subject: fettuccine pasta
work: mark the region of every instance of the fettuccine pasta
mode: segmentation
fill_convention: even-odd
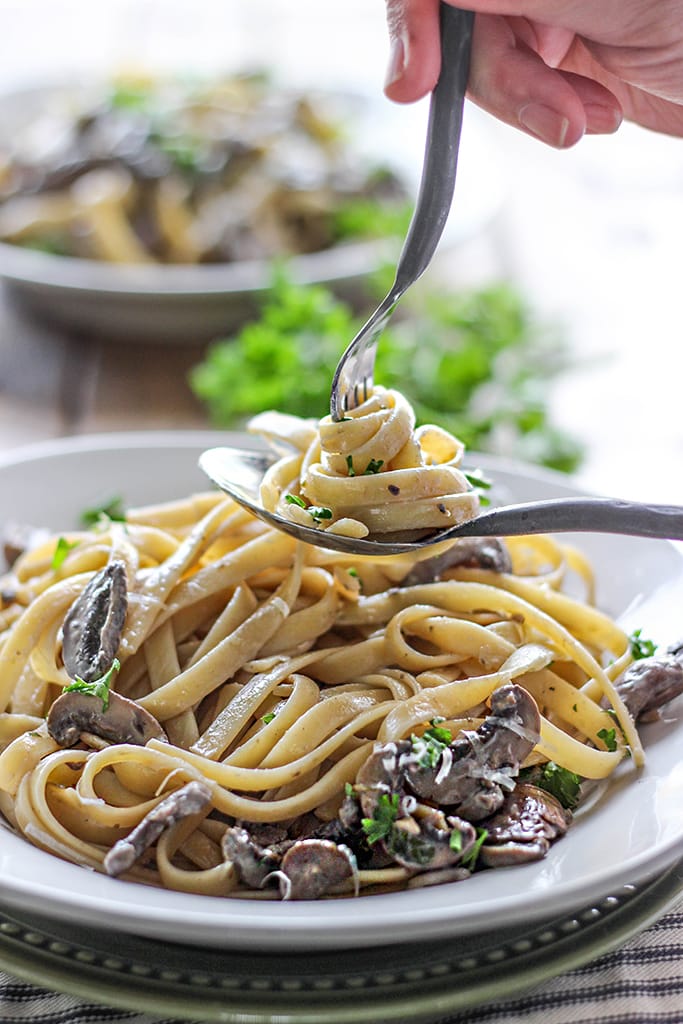
[[[377,386],[359,406],[349,410],[339,422],[328,416],[317,423],[269,412],[252,419],[250,429],[276,444],[279,451],[286,445],[293,449],[272,466],[261,485],[261,500],[265,508],[299,524],[353,537],[457,526],[476,515],[479,498],[461,469],[463,446],[456,438],[436,425],[415,426],[415,414],[403,394]]]
[[[591,596],[590,566],[570,548],[547,537],[513,539],[507,544],[510,564],[502,571],[467,561],[432,573],[431,562],[409,557],[359,558],[304,545],[256,520],[221,493],[207,493],[159,506],[130,509],[124,523],[104,520],[98,527],[51,538],[21,555],[0,586],[0,810],[29,842],[69,861],[137,881],[206,895],[266,897],[277,895],[269,876],[288,882],[285,858],[256,886],[230,852],[246,827],[264,837],[267,828],[289,837],[311,835],[336,823],[377,747],[393,753],[437,728],[452,737],[472,736],[486,720],[494,694],[521,687],[539,708],[540,726],[521,767],[553,763],[583,779],[605,779],[629,753],[635,766],[643,761],[638,733],[614,683],[633,658],[625,631],[586,599],[562,593],[570,576]],[[110,679],[112,716],[115,696],[152,724],[139,740],[96,729],[105,699],[66,690],[75,681],[65,667],[66,617],[92,581],[104,582],[113,566],[126,588],[126,611]],[[352,448],[353,460],[383,457],[391,468],[368,478],[371,485],[395,479],[411,495],[417,456],[410,430],[397,430],[403,411],[384,394],[349,423],[321,427],[321,456],[302,455],[311,501],[329,502],[342,519],[362,520],[358,501],[338,498],[337,475]],[[416,874],[405,862],[371,857],[360,863],[346,842],[335,894],[411,884]],[[460,516],[469,491],[442,436],[426,431],[417,446],[432,452],[436,474],[447,473],[450,515]],[[148,831],[170,796],[187,790],[189,811],[176,808],[157,833]],[[75,742],[54,738],[74,720],[78,700],[94,701],[92,715],[77,721]],[[112,872],[113,850],[131,851],[145,829],[153,839]],[[495,768],[482,784],[511,788],[508,768]],[[411,796],[403,819],[420,822],[426,813]],[[399,525],[394,506],[382,514],[382,527]],[[398,800],[389,791],[376,804],[396,809]],[[367,420],[377,417],[382,425],[364,440]],[[291,484],[269,481],[277,493]]]

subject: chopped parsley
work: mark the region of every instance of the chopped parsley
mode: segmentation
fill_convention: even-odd
[[[572,811],[579,805],[581,780],[580,776],[552,761],[548,761],[544,765],[520,771],[520,780],[527,780],[554,796],[562,806]]]
[[[452,735],[448,729],[442,728],[439,724],[443,719],[435,719],[431,721],[431,726],[420,736],[413,734],[411,740],[413,753],[421,767],[431,769],[437,766],[444,750],[452,742]]]
[[[481,849],[488,835],[488,830],[484,828],[477,828],[477,838],[472,848],[462,859],[462,865],[473,871]]]
[[[463,843],[462,840],[462,834],[456,827],[451,833],[449,839],[449,845],[450,849],[457,853],[461,852]]]
[[[314,521],[319,522],[322,520],[327,520],[332,519],[332,510],[326,507],[314,506],[309,506],[306,510]]]
[[[378,473],[384,464],[384,460],[370,459],[366,468],[364,471],[364,475],[373,475]]]
[[[120,668],[120,664],[118,660],[114,659],[113,663],[104,675],[93,681],[86,681],[77,676],[72,683],[64,687],[63,692],[79,692],[97,697],[102,700],[102,707],[103,711],[107,710],[109,703],[109,694],[112,679],[114,675]]]
[[[373,817],[362,819],[361,823],[368,845],[371,846],[390,835],[398,814],[399,795],[395,793],[390,795],[383,793],[379,797]]]
[[[273,721],[276,716],[275,712],[270,712],[262,716],[262,721],[264,725],[266,725]]]
[[[616,751],[617,747],[616,732],[616,728],[613,727],[609,729],[605,728],[598,730],[597,737],[602,740],[608,751]]]
[[[657,646],[652,640],[642,639],[642,629],[635,629],[629,638],[629,643],[632,656],[636,661],[644,658],[650,657],[655,654]]]
[[[289,493],[284,496],[284,499],[287,503],[298,506],[308,512],[312,519],[316,522],[323,520],[332,519],[332,510],[326,507],[314,506],[307,506],[304,500],[299,496]]]
[[[69,552],[78,545],[78,541],[69,542],[66,537],[60,536],[57,541],[51,562],[51,567],[55,572],[61,567]]]
[[[353,456],[349,454],[346,458],[346,463],[348,471],[348,476],[353,477],[356,475],[354,466],[353,465]]]
[[[486,493],[491,487],[491,481],[479,470],[469,471],[463,472],[472,489],[477,495],[480,505],[485,506],[490,505],[490,499]]]
[[[81,524],[85,527],[94,527],[110,521],[125,521],[125,511],[122,498],[117,496],[100,505],[85,509],[80,516]]]

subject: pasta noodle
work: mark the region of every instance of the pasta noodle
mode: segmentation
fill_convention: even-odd
[[[195,893],[261,898],[277,895],[277,888],[249,885],[226,853],[225,836],[236,824],[303,835],[304,825],[331,826],[379,741],[389,751],[439,725],[455,737],[471,735],[486,718],[493,693],[513,682],[532,695],[540,711],[540,735],[524,765],[552,762],[584,779],[604,779],[630,754],[637,766],[643,759],[637,731],[613,683],[631,661],[628,637],[615,622],[584,599],[561,592],[568,577],[577,577],[591,596],[590,566],[570,548],[546,536],[509,541],[510,571],[455,564],[434,578],[411,584],[415,557],[356,557],[303,545],[252,518],[223,494],[209,493],[166,504],[128,510],[125,523],[104,520],[96,529],[65,533],[67,554],[57,565],[57,536],[23,553],[2,582],[3,608],[0,612],[0,809],[27,840],[60,857],[102,872],[108,856],[173,795],[195,782],[206,802],[165,829],[122,874],[132,880]],[[126,567],[127,610],[111,689],[164,728],[141,744],[95,734],[83,725],[76,744],[61,746],[45,722],[71,680],[64,663],[65,616],[86,587],[114,562]],[[380,425],[370,440],[352,442],[354,452],[385,459],[393,468],[362,480],[372,491],[380,477],[413,481],[411,434],[396,427],[406,410],[383,392],[370,406]],[[316,462],[314,439],[297,454],[314,497],[338,509],[336,469],[349,451],[339,440],[349,425],[324,425],[324,456]],[[332,891],[341,894],[410,884],[416,874],[400,862],[355,865]],[[460,499],[470,493],[455,463],[460,456],[450,448],[434,462],[456,485],[452,515],[460,515]],[[282,494],[300,470],[276,471],[267,485]],[[444,438],[429,427],[417,443],[432,452],[444,448]],[[514,785],[504,769],[489,773],[504,788]],[[356,503],[339,513],[360,522]],[[394,529],[393,508],[381,521]]]
[[[314,526],[330,532],[360,538],[372,533],[393,533],[455,526],[473,517],[478,509],[477,495],[460,467],[464,448],[456,438],[433,424],[415,428],[415,415],[410,405],[399,392],[375,386],[368,398],[337,422],[328,416],[318,424],[267,412],[251,420],[250,429],[275,443],[278,450],[287,445],[293,453],[284,455],[267,472],[261,488],[261,502],[267,510],[305,526]]]

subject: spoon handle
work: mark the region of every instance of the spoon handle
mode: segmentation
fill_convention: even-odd
[[[441,30],[441,74],[431,95],[423,169],[415,209],[398,263],[390,301],[395,302],[412,283],[417,280],[430,263],[444,229],[453,198],[465,96],[469,74],[469,63],[474,14],[470,11],[464,11],[442,2],[440,6]]]
[[[506,536],[543,533],[574,532],[597,532],[677,540],[683,540],[683,506],[645,504],[618,499],[604,498],[576,497],[551,499],[502,507],[483,512],[472,520],[447,532],[453,536]]]

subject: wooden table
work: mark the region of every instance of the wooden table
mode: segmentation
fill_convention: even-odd
[[[15,310],[5,295],[0,304],[0,449],[63,435],[120,430],[183,428],[199,428],[208,426],[206,414],[191,392],[187,379],[189,369],[202,359],[206,345],[176,344],[162,348],[158,345],[103,341],[94,337],[70,336],[60,329],[37,323]]]

